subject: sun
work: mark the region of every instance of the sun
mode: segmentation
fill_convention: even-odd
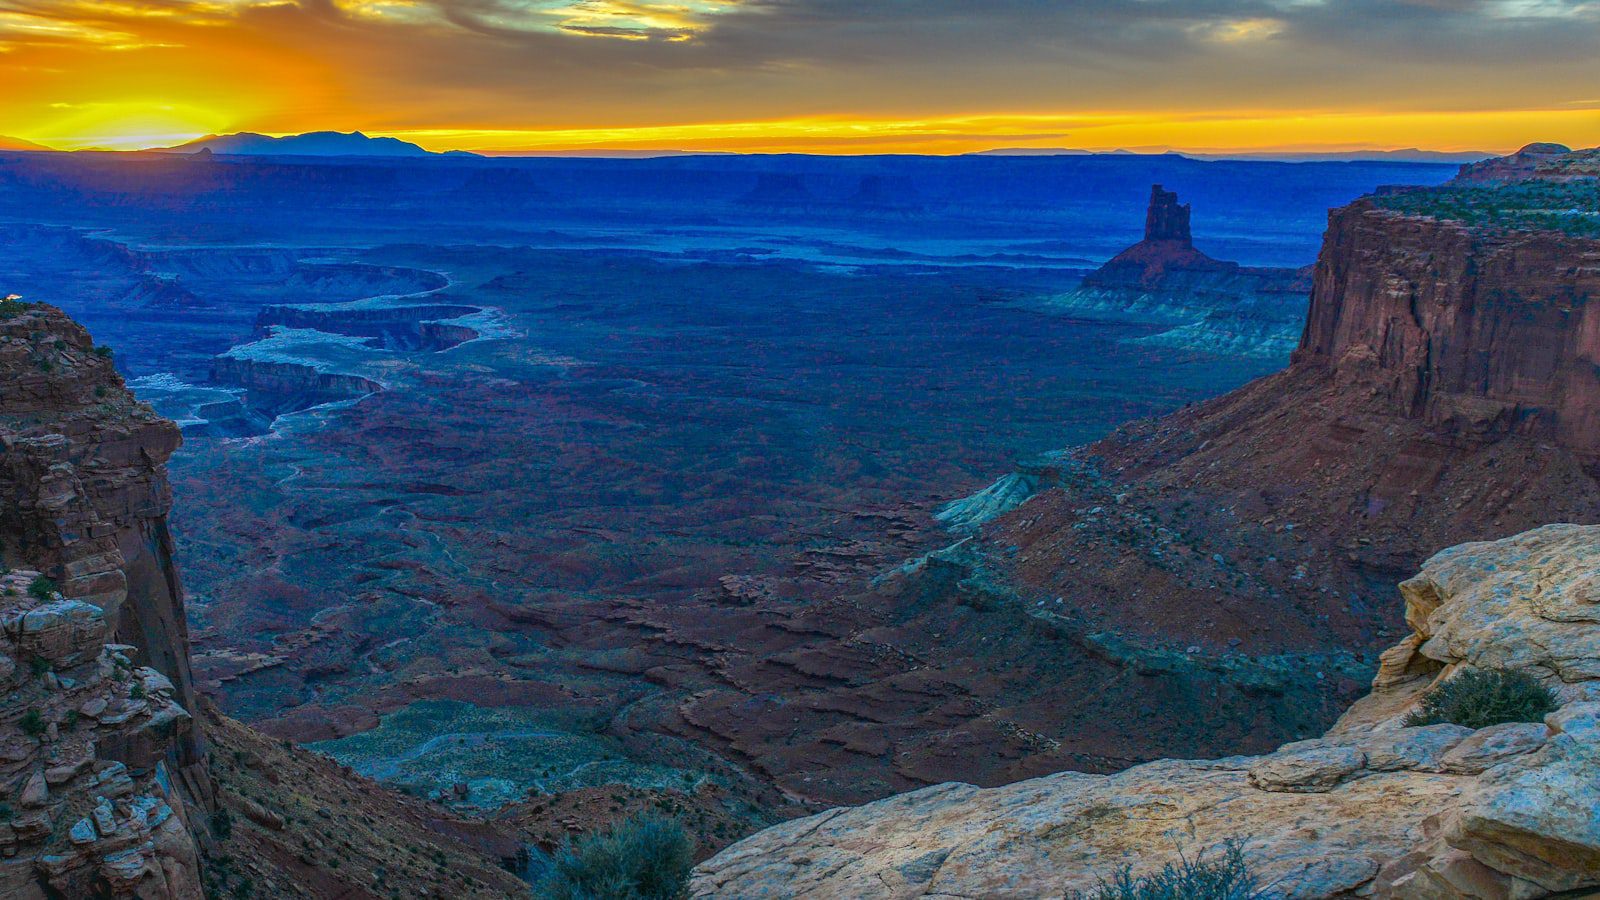
[[[32,140],[62,150],[94,149],[135,150],[173,145],[229,129],[233,116],[199,107],[163,102],[121,101],[59,105],[60,115],[35,131]]]

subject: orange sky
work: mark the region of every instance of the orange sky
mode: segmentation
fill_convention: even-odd
[[[659,0],[0,0],[0,134],[59,148],[164,146],[209,133],[251,130],[277,134],[330,128],[393,135],[436,149],[507,151],[596,148],[835,152],[965,152],[996,147],[1169,148],[1199,151],[1423,148],[1501,151],[1538,139],[1591,147],[1600,141],[1600,3],[1574,0],[1061,0]]]

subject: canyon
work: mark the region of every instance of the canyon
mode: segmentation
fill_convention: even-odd
[[[6,226],[8,284],[21,283],[26,301],[53,293],[93,322],[100,348],[55,308],[30,302],[1,324],[0,359],[19,387],[0,394],[8,426],[6,562],[54,579],[58,597],[14,573],[14,608],[70,636],[10,656],[46,659],[56,680],[35,676],[43,738],[11,725],[17,805],[43,810],[83,843],[23,828],[9,872],[18,885],[123,879],[154,897],[249,884],[261,895],[515,895],[562,839],[648,808],[683,818],[705,858],[767,824],[799,818],[711,858],[696,890],[728,896],[770,890],[776,878],[847,892],[875,880],[908,891],[989,896],[992,860],[1020,884],[1067,889],[1043,874],[1061,847],[1021,861],[1000,855],[961,865],[966,845],[924,847],[902,835],[938,820],[954,830],[1007,826],[1006,809],[1032,804],[1078,809],[1146,789],[1230,798],[1300,751],[1317,758],[1367,754],[1329,787],[1368,820],[1369,791],[1415,796],[1422,811],[1490,790],[1486,775],[1381,766],[1396,709],[1362,699],[1410,697],[1465,656],[1430,654],[1426,678],[1386,695],[1394,652],[1429,635],[1392,595],[1441,547],[1509,536],[1551,522],[1598,522],[1590,329],[1596,243],[1575,233],[1489,227],[1415,212],[1431,190],[1384,189],[1327,217],[1327,233],[1312,269],[1272,265],[1247,239],[1199,236],[1260,265],[1220,262],[1196,249],[1188,207],[1158,185],[1146,209],[1144,238],[1096,270],[1079,263],[1125,245],[1126,232],[1050,244],[1039,234],[1010,233],[1004,244],[873,246],[771,231],[736,244],[742,216],[872,222],[873,236],[922,228],[930,211],[955,209],[948,182],[912,174],[748,173],[717,188],[732,223],[717,239],[650,233],[675,247],[577,247],[512,220],[582,181],[572,163],[527,169],[538,196],[501,205],[471,243],[427,243],[437,224],[313,247],[180,246],[52,223]],[[1568,883],[1471,837],[1421,848],[1409,817],[1352,835],[1382,843],[1386,857],[1330,869],[1304,894],[1448,880],[1475,864],[1517,891]],[[356,208],[397,178],[456,189],[462,170],[409,164],[334,164],[314,177],[297,165],[195,162],[164,177],[228,185],[206,215],[254,196],[273,177],[293,187],[344,179],[341,195]],[[1582,721],[1573,710],[1543,732],[1538,766],[1581,765]],[[1301,816],[1297,789],[1251,799],[1238,822]],[[83,193],[110,176],[9,167],[0,207],[27,181],[76,178]],[[183,431],[131,398],[111,362],[181,422]],[[1253,752],[1263,759],[1187,768],[1154,760]],[[50,786],[53,807],[20,804],[34,770]],[[1559,537],[1561,554],[1585,560],[1587,530]],[[117,782],[103,829],[94,778]],[[1202,211],[1219,188],[1203,180],[1184,189]],[[802,832],[827,835],[838,873]],[[319,233],[355,232],[335,210]]]

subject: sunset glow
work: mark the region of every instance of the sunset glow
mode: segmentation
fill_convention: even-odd
[[[60,149],[162,147],[214,132],[350,130],[401,137],[431,148],[505,153],[581,149],[961,153],[998,147],[1230,151],[1422,148],[1503,151],[1535,138],[1586,146],[1600,143],[1600,67],[1591,48],[1600,43],[1600,6],[1575,0],[1389,4],[1236,0],[1221,3],[1065,4],[1050,10],[1010,0],[981,7],[954,2],[847,4],[826,0],[120,0],[0,0],[0,134]]]

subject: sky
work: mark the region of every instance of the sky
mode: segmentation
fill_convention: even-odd
[[[60,149],[161,147],[210,133],[356,130],[399,137],[430,148],[489,151],[611,149],[849,153],[958,153],[1001,147],[1212,151],[1217,152],[1421,148],[1503,152],[1537,139],[1591,147],[1600,140],[1600,0],[0,0],[0,134]]]

